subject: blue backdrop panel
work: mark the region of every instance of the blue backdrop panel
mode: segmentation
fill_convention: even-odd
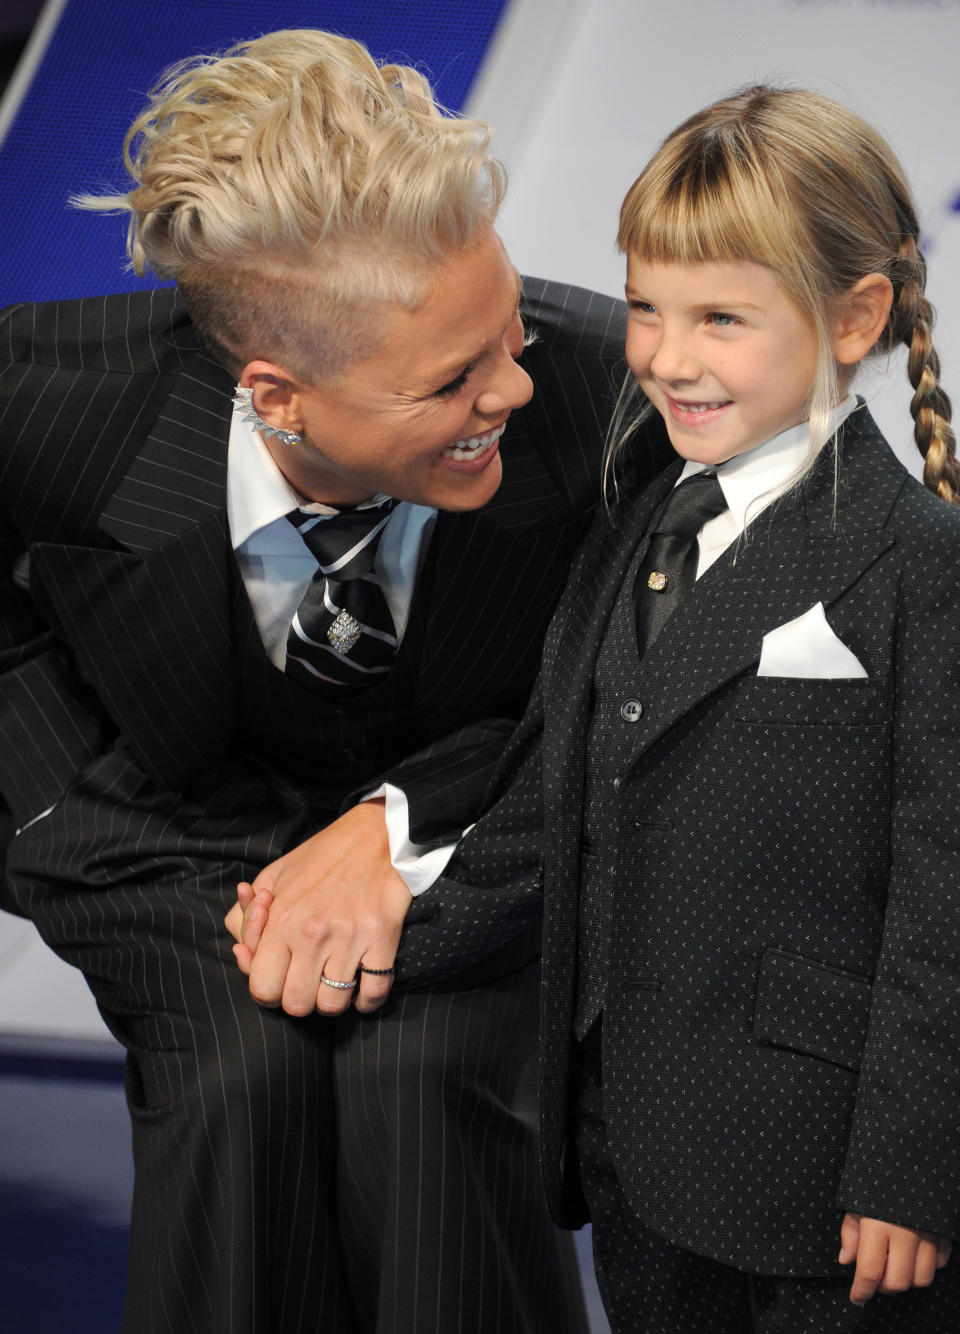
[[[444,106],[461,109],[507,0],[228,0],[69,0],[0,153],[0,303],[81,296],[153,285],[124,271],[124,219],[86,214],[66,205],[72,191],[127,189],[119,155],[124,135],[161,70],[174,61],[199,52],[211,52],[271,30],[292,27],[326,28],[364,41],[377,58],[413,64],[431,79]]]

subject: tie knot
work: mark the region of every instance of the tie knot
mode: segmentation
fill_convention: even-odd
[[[390,499],[377,506],[345,510],[330,516],[320,515],[299,509],[291,512],[286,516],[294,526],[325,575],[340,581],[358,578],[372,569],[382,534],[397,501]]]
[[[707,522],[728,508],[722,489],[715,473],[702,472],[687,479],[675,487],[656,525],[655,531],[668,533],[684,540],[695,537]]]

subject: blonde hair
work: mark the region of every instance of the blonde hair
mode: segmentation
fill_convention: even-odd
[[[754,262],[768,267],[817,335],[820,355],[809,405],[811,460],[827,438],[829,414],[839,395],[837,371],[830,345],[830,328],[844,296],[865,275],[878,272],[889,278],[895,295],[890,317],[874,351],[883,354],[901,343],[907,346],[916,445],[925,459],[924,482],[942,497],[956,502],[960,488],[949,399],[939,384],[939,360],[932,344],[933,309],[925,296],[926,265],[919,247],[919,227],[909,188],[900,164],[885,140],[851,109],[812,91],[756,85],[696,113],[670,134],[626,195],[620,213],[618,247],[648,262]],[[631,433],[629,425],[612,438],[615,451]],[[619,407],[621,425],[631,410],[624,394]]]
[[[377,64],[360,43],[318,30],[288,30],[238,44],[220,56],[190,58],[166,71],[126,135],[123,160],[136,185],[125,195],[75,197],[79,207],[129,212],[128,251],[133,270],[176,279],[203,337],[235,372],[253,356],[273,358],[309,381],[337,371],[371,343],[371,309],[384,301],[415,308],[427,290],[430,264],[448,251],[470,245],[495,218],[505,189],[505,170],[488,152],[490,130],[484,124],[442,113],[425,78],[409,67]]]

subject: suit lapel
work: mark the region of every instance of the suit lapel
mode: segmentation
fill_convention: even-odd
[[[636,728],[633,762],[670,727],[709,696],[759,661],[763,635],[822,602],[828,610],[896,540],[883,524],[907,476],[863,408],[854,414],[842,443],[836,487],[829,445],[802,484],[758,517],[744,534],[690,590],[655,642],[639,670],[637,692],[645,709]]]
[[[172,381],[171,392],[139,454],[103,510],[99,526],[125,549],[111,550],[40,543],[33,548],[33,560],[56,613],[82,665],[147,768],[168,783],[181,784],[194,772],[220,759],[231,737],[236,702],[229,595],[230,547],[225,507],[226,455],[230,424],[228,376],[212,363],[198,358],[187,364]]]

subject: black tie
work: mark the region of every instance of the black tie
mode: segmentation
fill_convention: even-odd
[[[640,659],[645,654],[675,609],[685,592],[695,580],[698,561],[697,536],[705,523],[728,508],[715,473],[698,473],[675,487],[661,513],[652,521],[650,545],[638,571],[634,587],[637,637]]]
[[[288,514],[319,566],[300,603],[287,636],[286,674],[318,691],[333,693],[374,687],[391,669],[398,645],[396,628],[382,590],[373,573],[376,553],[390,515],[398,502],[391,499],[378,506],[347,510],[329,517],[298,509]]]

